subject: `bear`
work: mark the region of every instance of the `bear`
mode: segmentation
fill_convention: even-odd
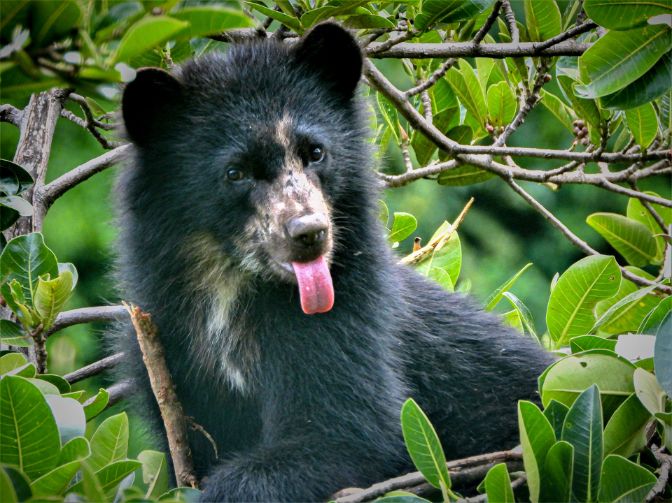
[[[198,475],[205,477],[202,501],[320,501],[345,487],[363,487],[413,469],[400,432],[400,408],[412,396],[434,424],[449,459],[515,446],[517,442],[516,401],[535,398],[536,379],[552,359],[534,341],[520,335],[464,295],[449,293],[397,260],[389,248],[379,216],[380,183],[375,175],[366,107],[357,90],[362,71],[362,54],[355,38],[337,24],[325,22],[291,43],[267,38],[231,46],[225,54],[210,54],[187,62],[171,72],[143,68],[124,89],[121,114],[133,154],[118,179],[118,273],[123,297],[151,314],[157,326],[178,395],[186,414],[209,434],[191,432],[190,443]],[[157,410],[132,330],[121,330],[113,339],[114,347],[130,356],[117,373],[138,383],[137,407],[158,420]]]

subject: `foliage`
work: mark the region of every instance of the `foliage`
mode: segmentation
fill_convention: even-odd
[[[104,2],[3,0],[0,59],[3,99],[24,103],[30,95],[56,87],[77,89],[84,116],[69,119],[91,131],[104,149],[116,145],[109,111],[115,108],[120,84],[132,79],[136,68],[154,66],[168,69],[191,57],[222,49],[238,29],[266,27],[301,34],[323,21],[333,18],[383,46],[397,36],[410,43],[469,42],[480,36],[485,45],[509,41],[545,43],[588,18],[600,27],[587,26],[577,41],[589,46],[580,56],[533,53],[521,57],[403,58],[400,65],[406,103],[463,152],[441,147],[389,92],[369,91],[377,148],[403,157],[406,171],[381,174],[391,188],[423,177],[447,187],[470,187],[498,178],[511,182],[515,177],[495,169],[502,165],[515,172],[517,158],[492,151],[487,155],[458,157],[478,147],[502,146],[538,102],[572,138],[570,147],[546,156],[565,160],[578,153],[595,156],[586,161],[547,167],[545,178],[532,179],[555,191],[564,183],[584,183],[590,176],[608,173],[610,165],[632,174],[656,166],[645,156],[626,168],[598,157],[604,152],[642,155],[669,148],[672,124],[672,35],[669,3],[628,0],[615,4],[601,0],[527,0],[514,7],[521,23],[502,14],[479,36],[492,11],[503,6],[493,0],[263,1],[208,3],[172,0],[114,1]],[[561,357],[538,379],[542,408],[525,400],[517,406],[527,492],[512,488],[520,474],[510,473],[506,464],[496,464],[481,485],[490,502],[529,498],[534,501],[642,501],[655,483],[654,444],[672,453],[672,322],[669,272],[664,273],[666,251],[669,259],[672,208],[659,203],[670,194],[632,191],[624,214],[602,211],[586,216],[586,230],[606,253],[579,246],[589,255],[572,264],[552,282],[542,331],[524,301],[511,291],[532,265],[528,263],[490,294],[485,309],[499,311],[505,322]],[[40,361],[29,361],[18,351],[0,355],[0,488],[5,501],[81,499],[92,501],[192,501],[198,493],[185,487],[170,491],[165,454],[147,450],[128,460],[129,421],[124,413],[109,417],[86,435],[86,425],[106,410],[111,396],[105,389],[87,398],[61,376],[39,372]],[[0,343],[38,354],[78,282],[77,269],[70,263],[59,263],[39,231],[0,241],[0,294],[11,315],[0,321]],[[472,282],[462,277],[463,245],[455,223],[442,222],[424,246],[415,239],[415,251],[402,259],[449,291],[469,292]],[[425,414],[411,398],[402,408],[402,428],[409,454],[424,477],[448,500],[457,499],[438,438]],[[19,220],[33,217],[38,209],[31,192],[40,181],[25,167],[3,158],[0,162],[0,229],[8,236]],[[422,220],[406,212],[391,212],[383,203],[381,212],[392,248],[407,249]],[[411,495],[388,495],[385,501],[426,501]],[[612,191],[614,183],[601,181],[592,183]],[[566,229],[563,233],[575,243],[579,238]],[[430,86],[415,91],[407,82]],[[621,179],[636,188],[637,179]]]

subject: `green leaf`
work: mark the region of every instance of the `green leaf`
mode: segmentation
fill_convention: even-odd
[[[672,316],[668,315],[664,322],[660,326],[657,332],[654,353],[654,362],[656,373],[658,380],[668,395],[672,397],[672,367],[669,363],[672,359]]]
[[[446,465],[445,456],[436,432],[426,416],[414,400],[409,398],[402,407],[401,416],[402,431],[407,449],[416,467],[430,484],[437,488],[448,489],[452,486]]]
[[[531,41],[541,41],[549,39],[559,34],[562,30],[561,14],[555,0],[524,0],[524,8],[526,23]]]
[[[478,123],[480,129],[483,129],[487,112],[487,108],[484,95],[477,77],[472,67],[465,60],[459,59],[459,70],[454,67],[449,70],[445,77],[448,82],[461,103]]]
[[[509,279],[497,288],[488,298],[486,301],[485,311],[490,311],[496,307],[499,302],[502,298],[504,292],[510,290],[513,286],[526,270],[530,268],[534,264],[528,263],[522,268],[517,272]]]
[[[518,404],[518,421],[523,454],[523,459],[531,501],[535,503],[539,501],[541,486],[541,475],[544,469],[544,464],[548,451],[556,441],[552,426],[536,405],[530,402],[520,400]]]
[[[608,241],[611,246],[615,249],[631,264],[635,266],[645,266],[655,259],[657,252],[657,246],[654,238],[649,229],[641,223],[618,214],[610,213],[593,213],[587,217],[586,222]]]
[[[186,22],[164,16],[151,16],[142,18],[131,26],[126,32],[120,42],[112,58],[113,63],[121,61],[128,62],[133,58],[167,41],[175,36],[190,25]]]
[[[263,5],[251,2],[246,2],[246,5],[252,9],[257,11],[268,17],[277,21],[298,33],[303,33],[303,28],[299,20],[295,17],[290,16],[283,12],[279,12],[271,8],[269,8]]]
[[[32,17],[31,28],[31,33],[32,43],[34,47],[44,47],[76,29],[82,15],[82,12],[78,4],[75,0],[63,0],[59,1],[33,2],[31,13]]]
[[[176,501],[187,503],[200,503],[200,498],[201,492],[196,489],[188,487],[178,487],[166,493],[159,498],[159,501]]]
[[[26,365],[28,362],[25,356],[20,353],[11,352],[0,356],[0,375],[6,374],[13,370],[20,368]]]
[[[129,432],[128,419],[126,413],[121,413],[108,418],[101,424],[93,435],[90,442],[92,454],[87,463],[92,469],[96,471],[111,463],[122,459],[127,456]]]
[[[646,426],[653,417],[641,403],[636,394],[631,394],[616,410],[609,420],[604,431],[604,450],[605,454],[617,454],[628,457],[640,451],[646,444]]]
[[[60,394],[68,393],[71,391],[71,387],[69,383],[62,377],[58,375],[54,374],[41,374],[36,376],[37,379],[43,380],[48,382],[54,385],[58,390]]]
[[[644,151],[653,142],[658,132],[658,119],[654,108],[651,103],[647,103],[636,108],[633,108],[625,111],[625,115],[626,123],[636,142]]]
[[[167,468],[166,455],[161,452],[149,450],[145,450],[138,455],[138,459],[142,464],[143,483],[146,487],[145,498],[150,499],[157,498],[168,490],[169,481],[169,477]]]
[[[310,10],[304,13],[300,19],[301,24],[304,28],[308,28],[324,20],[341,15],[356,12],[357,7],[368,4],[370,0],[350,0],[347,2],[343,2],[338,5],[329,5]]]
[[[566,441],[560,440],[553,445],[549,450],[545,460],[544,483],[542,490],[541,501],[551,503],[566,503],[571,502],[574,465],[574,449],[573,445]]]
[[[516,97],[506,81],[502,81],[489,87],[487,94],[487,100],[488,116],[491,124],[495,126],[503,126],[509,123],[515,117],[517,105]]]
[[[82,480],[77,484],[71,487],[70,492],[78,492],[83,493],[87,500],[91,502],[100,502],[107,501],[107,499],[101,483],[93,469],[89,467],[87,463],[83,463],[81,468],[82,470]]]
[[[656,99],[670,89],[670,83],[672,80],[672,55],[667,53],[649,70],[643,75],[633,82],[622,89],[601,98],[601,103],[603,107],[620,109],[624,110],[642,105]]]
[[[644,501],[647,495],[656,482],[656,476],[645,468],[620,456],[614,455],[610,455],[605,458],[602,469],[602,483],[599,493],[599,502],[610,503],[635,503]]]
[[[646,25],[649,18],[663,14],[672,14],[672,6],[669,2],[661,1],[629,0],[619,0],[617,3],[612,0],[585,0],[584,5],[584,9],[587,15],[596,23],[606,28],[616,30],[621,30]]]
[[[45,329],[49,329],[69,298],[72,290],[73,282],[72,274],[68,271],[65,271],[52,280],[47,276],[40,277],[35,291],[34,305],[36,311],[40,317],[40,321]]]
[[[0,467],[0,494],[2,494],[7,503],[18,503],[16,492],[12,484],[11,480],[4,469]]]
[[[652,330],[657,329],[662,324],[672,311],[672,297],[666,297],[659,302],[646,316],[642,321],[637,331],[638,333],[645,334]]]
[[[626,327],[636,327],[644,315],[650,310],[652,302],[655,302],[655,297],[651,296],[647,303],[641,300],[652,292],[657,287],[654,285],[649,287],[638,289],[624,296],[614,303],[602,314],[598,311],[597,313],[599,317],[591,331],[595,331],[600,328],[608,324],[612,326],[617,325],[617,322],[628,314],[632,314],[633,310],[639,309],[639,315],[635,313],[635,320],[628,325],[626,321]],[[628,330],[621,330],[617,328],[616,330],[607,330],[608,333],[622,333]],[[626,282],[622,280],[621,291]],[[609,302],[613,299],[611,299],[603,302]]]
[[[507,299],[519,316],[523,327],[523,333],[530,335],[536,340],[540,341],[540,338],[536,331],[531,311],[529,309],[520,299],[511,292],[506,291],[501,294]]]
[[[639,400],[649,413],[653,414],[665,412],[666,394],[662,388],[654,375],[641,368],[637,368],[634,373],[634,382],[635,392]]]
[[[431,267],[427,276],[436,282],[446,290],[450,292],[454,292],[454,284],[450,275],[446,270],[438,267]]]
[[[569,409],[566,405],[555,400],[551,400],[544,410],[544,415],[548,420],[554,431],[556,439],[561,437],[562,427],[564,423],[564,420]]]
[[[402,241],[411,235],[417,228],[417,221],[415,217],[409,213],[399,212],[394,212],[392,227],[388,239],[390,242],[395,243]]]
[[[0,462],[16,466],[33,480],[54,468],[58,459],[61,445],[57,425],[43,394],[32,384],[23,378],[14,376],[6,376],[0,382],[0,417],[2,425],[0,429]]]
[[[416,17],[414,21],[415,28],[423,31],[429,28],[438,22],[450,23],[472,18],[492,5],[494,0],[423,0],[420,13]]]
[[[20,216],[28,217],[33,215],[33,208],[31,204],[27,201],[21,197],[17,196],[0,196],[0,207],[9,208],[16,211]]]
[[[461,165],[457,167],[440,173],[438,179],[439,185],[454,186],[464,186],[478,184],[489,180],[497,176],[492,173],[472,165]]]
[[[399,117],[397,110],[391,102],[381,93],[376,93],[377,104],[382,117],[395,138],[396,144],[401,144]]]
[[[235,28],[243,28],[253,26],[254,22],[240,11],[214,5],[208,6],[186,7],[174,12],[169,13],[170,17],[188,23],[189,27],[189,38],[203,37],[220,34],[227,30]]]
[[[602,414],[600,403],[600,392],[597,386],[593,385],[578,396],[568,413],[563,427],[562,440],[566,441],[574,447],[574,465],[572,486],[573,494],[579,501],[588,502],[596,500],[600,485],[601,467],[603,455]]]
[[[73,398],[63,397],[58,395],[50,394],[45,397],[54,417],[59,431],[61,442],[63,444],[76,437],[80,437],[84,435],[86,428],[86,421],[82,404]]]
[[[63,445],[61,450],[59,459],[57,464],[60,465],[75,461],[81,461],[87,458],[91,455],[90,445],[87,439],[83,437],[75,437]]]
[[[616,341],[593,335],[587,335],[574,337],[570,340],[570,347],[573,354],[593,349],[603,349],[615,352],[616,346]]]
[[[437,149],[436,145],[420,132],[415,130],[412,136],[411,146],[412,146],[419,164],[424,165],[428,163]],[[433,125],[441,131],[447,130],[451,124],[459,120],[459,110],[451,108],[443,111],[434,116]],[[457,126],[466,128],[469,132],[469,139],[467,143],[471,142],[471,129],[465,126]]]
[[[543,89],[540,90],[541,104],[548,110],[549,110],[568,131],[573,132],[573,122],[576,118],[576,115],[573,110],[566,105],[560,98]]]
[[[579,394],[592,384],[597,384],[600,388],[605,413],[607,417],[628,397],[635,391],[633,380],[633,374],[635,367],[631,362],[611,352],[603,350],[591,350],[579,354],[568,356],[551,365],[542,375],[539,379],[540,391],[544,407],[553,399],[570,407]]]
[[[361,14],[359,15],[354,15],[347,18],[345,25],[351,28],[358,29],[391,29],[395,27],[394,23],[385,17],[371,14]]]
[[[92,397],[83,404],[85,416],[87,422],[95,417],[101,413],[107,406],[109,402],[109,394],[106,389],[100,388],[98,393]]]
[[[421,274],[428,276],[433,268],[439,268],[444,270],[449,274],[453,285],[457,283],[461,271],[462,259],[461,241],[457,232],[453,232],[449,239],[441,245],[437,245],[428,259],[425,259],[417,265],[416,270]],[[437,240],[448,231],[451,225],[448,221],[444,221],[437,229],[428,242]]]
[[[577,262],[561,275],[555,287],[551,293],[547,309],[546,318],[549,333],[557,345],[566,345],[573,336],[588,334],[595,321],[593,310],[598,301],[611,297],[617,292],[621,281],[621,273],[614,257],[598,255],[587,257]]]
[[[575,91],[577,85],[574,80],[566,75],[558,75],[557,79],[564,94],[570,103],[577,116],[585,120],[589,129],[589,137],[591,142],[596,145],[600,145],[600,136],[601,116],[599,108],[595,100],[591,99],[585,99],[578,97]]]
[[[114,461],[95,472],[95,479],[91,479],[92,483],[98,482],[95,492],[102,492],[105,496],[102,501],[106,501],[115,494],[118,484],[131,473],[142,466],[141,462],[133,460]],[[87,476],[85,472],[83,481],[76,484],[71,488],[69,492],[80,492],[83,488],[86,494],[86,482]],[[84,463],[83,466],[89,465],[90,461]]]
[[[615,31],[608,32],[590,47],[579,59],[579,68],[583,80],[589,82],[586,86],[576,86],[576,93],[585,98],[595,98],[608,95],[621,89],[635,81],[653,67],[660,58],[672,48],[672,40],[669,27],[657,25],[623,32]]]
[[[646,226],[654,236],[657,246],[657,254],[655,259],[655,263],[659,263],[662,261],[666,244],[665,239],[661,236],[655,236],[663,231],[662,230],[652,215],[639,199],[635,198],[629,198],[626,215],[629,218],[639,222]],[[653,208],[668,226],[672,222],[672,209],[655,204],[649,203],[652,208]],[[645,193],[650,195],[660,196],[654,192],[647,191]]]
[[[18,347],[28,347],[32,346],[32,338],[28,336],[20,325],[12,321],[4,319],[0,321],[0,341],[1,343]]]
[[[68,463],[58,466],[46,474],[40,477],[31,483],[31,487],[32,491],[35,496],[54,496],[63,494],[81,466],[81,461],[73,461]]]
[[[515,501],[507,466],[505,463],[500,463],[493,466],[488,472],[484,480],[486,494],[488,503],[514,503]]]
[[[33,295],[39,276],[46,274],[57,276],[58,272],[57,261],[55,255],[45,244],[42,234],[38,233],[18,236],[7,243],[0,256],[0,282],[10,282],[15,279],[20,283],[26,303],[31,304]]]

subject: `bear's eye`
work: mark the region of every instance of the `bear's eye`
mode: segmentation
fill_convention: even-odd
[[[310,162],[315,163],[322,161],[324,159],[325,153],[323,147],[316,145],[311,145],[309,148],[309,158]]]
[[[246,177],[243,171],[239,169],[235,168],[231,168],[227,170],[226,175],[228,180],[233,181],[239,181]]]

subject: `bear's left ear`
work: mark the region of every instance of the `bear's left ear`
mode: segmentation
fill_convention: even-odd
[[[333,23],[323,23],[315,27],[306,35],[302,39],[294,50],[297,60],[302,63],[308,68],[318,73],[323,80],[327,84],[334,90],[346,98],[352,97],[362,73],[362,55],[359,45],[353,36],[338,25]]]

